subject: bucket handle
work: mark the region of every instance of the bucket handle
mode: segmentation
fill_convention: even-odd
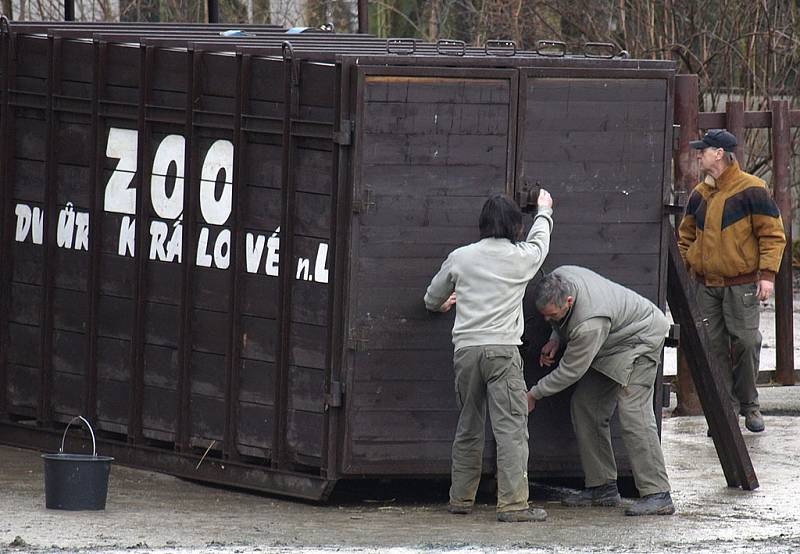
[[[64,444],[66,435],[70,427],[75,421],[80,420],[85,424],[91,434],[93,446],[93,452],[92,456],[95,457],[97,456],[96,451],[96,445],[95,436],[92,428],[88,420],[81,416],[76,416],[69,422],[62,436],[61,446],[59,450],[59,454],[63,453],[64,449]]]

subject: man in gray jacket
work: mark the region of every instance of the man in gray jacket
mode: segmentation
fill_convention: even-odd
[[[566,349],[557,367],[538,381],[528,392],[528,408],[533,410],[537,400],[553,395],[577,382],[577,387],[571,399],[571,414],[587,488],[562,500],[568,506],[619,506],[621,501],[616,482],[617,470],[610,435],[610,421],[616,407],[635,482],[642,498],[626,510],[626,515],[666,515],[674,513],[653,407],[654,384],[669,323],[661,310],[642,296],[587,269],[575,266],[561,266],[546,276],[535,286],[534,295],[537,308],[554,329],[550,339],[541,350],[540,365],[551,366],[560,347],[566,344]]]
[[[428,310],[446,312],[456,305],[456,315],[453,329],[455,386],[460,415],[453,445],[449,512],[457,514],[471,513],[481,475],[487,403],[497,447],[497,520],[505,522],[544,521],[547,512],[528,507],[528,434],[525,384],[519,350],[524,326],[522,299],[527,285],[540,268],[548,252],[552,223],[552,201],[548,192],[541,190],[538,199],[538,211],[526,240],[522,241],[522,214],[518,206],[506,196],[496,195],[486,200],[479,218],[480,241],[452,251],[429,285],[424,300]]]

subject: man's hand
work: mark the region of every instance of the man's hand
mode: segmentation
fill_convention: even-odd
[[[440,310],[442,312],[448,312],[452,307],[452,306],[456,304],[456,294],[454,291],[447,300],[441,305]]]
[[[528,391],[527,394],[528,413],[532,412],[535,407],[536,401],[531,392],[532,391]]]
[[[541,351],[539,361],[540,366],[545,367],[549,367],[554,363],[556,354],[558,350],[559,346],[559,340],[551,339],[542,347]]]
[[[757,283],[757,290],[756,294],[759,300],[763,302],[769,299],[773,293],[774,287],[774,282],[767,280],[759,280]]]
[[[537,206],[541,208],[547,208],[552,209],[553,203],[552,198],[549,192],[544,189],[540,189],[537,201]]]

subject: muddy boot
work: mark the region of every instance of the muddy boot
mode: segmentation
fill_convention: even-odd
[[[745,413],[745,424],[746,428],[752,432],[761,432],[765,430],[765,426],[764,421],[759,409],[753,409]]]
[[[451,503],[447,506],[447,510],[450,514],[465,515],[471,514],[473,509],[472,505],[455,505]]]
[[[545,510],[537,508],[529,508],[525,510],[518,510],[502,512],[497,512],[497,520],[501,522],[541,522],[546,520],[547,514]]]
[[[564,497],[561,502],[563,506],[572,507],[605,506],[610,507],[620,506],[622,501],[615,480],[609,483],[595,487],[590,487],[574,493],[571,493]]]
[[[632,506],[625,510],[625,516],[655,515],[669,515],[674,514],[675,508],[669,492],[656,493],[645,496],[635,502]]]

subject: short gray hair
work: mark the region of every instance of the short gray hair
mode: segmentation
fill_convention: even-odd
[[[555,273],[551,272],[543,277],[535,286],[533,293],[536,307],[540,310],[551,304],[559,308],[563,307],[566,303],[568,296],[572,295],[572,284],[565,278]]]

